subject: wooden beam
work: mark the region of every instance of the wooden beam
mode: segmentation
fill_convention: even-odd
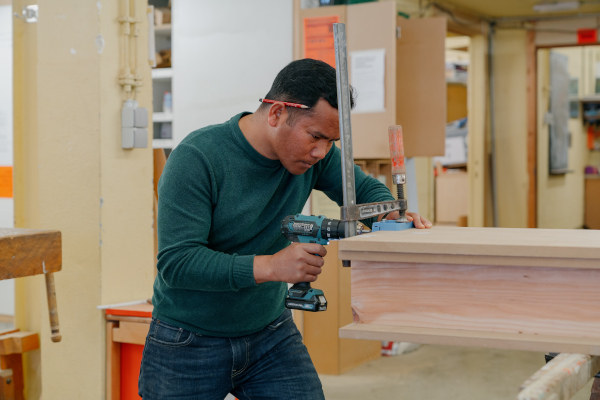
[[[570,399],[594,377],[594,375],[600,371],[600,357],[581,354],[573,354],[561,353],[533,375],[521,385],[517,400],[566,400]]]
[[[526,54],[527,60],[527,74],[526,78],[527,82],[527,155],[528,191],[527,209],[528,217],[528,228],[537,228],[537,123],[537,71],[535,37],[535,31],[531,30],[527,32]]]
[[[29,351],[38,349],[40,347],[38,334],[29,332],[15,332],[0,336],[0,355],[21,354]]]
[[[61,233],[58,231],[50,231],[27,229],[14,229],[2,228],[0,231],[0,280],[10,279],[60,271],[62,267],[61,238]]]

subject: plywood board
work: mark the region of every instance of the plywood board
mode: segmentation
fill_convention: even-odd
[[[435,182],[436,191],[435,192],[435,214],[436,222],[445,222],[456,223],[460,217],[468,215],[469,209],[469,178],[467,172],[459,171],[458,172],[444,173],[436,177]]]
[[[600,229],[600,179],[585,179],[585,224],[588,228],[593,229]]]
[[[351,113],[354,158],[390,158],[388,134],[388,127],[396,124],[396,62],[396,3],[387,1],[352,5],[347,7],[347,50],[350,58],[351,52],[356,51],[378,49],[385,49],[385,74],[384,78],[385,98],[384,103],[385,111],[372,113]],[[352,79],[351,60],[348,60],[350,80]],[[361,103],[361,93],[357,93],[357,103]]]
[[[340,259],[350,260],[414,262],[464,264],[530,266],[600,269],[600,231],[588,230],[505,228],[484,228],[435,227],[427,230],[412,229],[399,232],[377,232],[344,239],[339,242]]]
[[[577,353],[595,355],[600,355],[600,343],[595,339],[554,336],[547,336],[463,330],[436,328],[422,328],[352,323],[340,329],[339,333],[341,338],[406,342],[426,344],[492,348],[528,351]]]
[[[141,345],[145,345],[146,338],[148,334],[150,325],[143,323],[128,322],[120,321],[119,326],[113,329],[113,342],[136,344]]]
[[[594,305],[600,283],[600,269],[569,269],[493,266],[469,266],[437,264],[397,263],[352,261],[352,307],[355,323],[412,327],[456,329],[538,335],[550,335],[593,338],[600,344],[600,310]]]
[[[398,17],[397,22],[400,32],[400,37],[397,41],[396,52],[397,56],[396,71],[396,124],[402,125],[403,131],[406,157],[423,156],[443,156],[445,151],[446,99],[445,56],[446,18],[406,19]]]

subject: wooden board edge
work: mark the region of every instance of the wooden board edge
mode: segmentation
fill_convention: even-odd
[[[351,324],[339,329],[339,338],[407,342],[425,344],[492,348],[510,350],[568,353],[575,353],[595,355],[600,355],[600,341],[594,339],[539,335],[535,335],[474,331],[442,329],[405,327],[367,324]]]
[[[379,262],[416,263],[431,264],[447,264],[462,265],[491,266],[537,267],[558,268],[572,269],[574,268],[589,269],[599,269],[600,265],[597,260],[591,259],[579,259],[555,258],[504,256],[480,255],[431,254],[409,253],[359,251],[339,250],[338,257],[343,260]]]
[[[115,329],[119,326],[119,322],[108,321],[106,325],[106,400],[120,400],[120,353],[121,347],[120,343],[113,341],[113,329]]]

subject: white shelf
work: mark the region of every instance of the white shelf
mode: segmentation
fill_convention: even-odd
[[[152,69],[152,79],[155,80],[165,80],[172,79],[173,75],[173,73],[172,68],[154,68],[156,69]]]
[[[172,122],[173,120],[173,113],[156,112],[154,113],[153,114],[153,122]]]
[[[153,139],[152,142],[152,147],[156,149],[157,148],[173,148],[173,140],[171,139]]]

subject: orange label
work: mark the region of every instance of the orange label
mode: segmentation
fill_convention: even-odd
[[[0,198],[13,198],[13,166],[2,166],[0,169]]]
[[[333,23],[339,23],[339,15],[307,18],[304,19],[304,58],[309,58],[325,62],[335,68],[335,53],[333,29]]]

